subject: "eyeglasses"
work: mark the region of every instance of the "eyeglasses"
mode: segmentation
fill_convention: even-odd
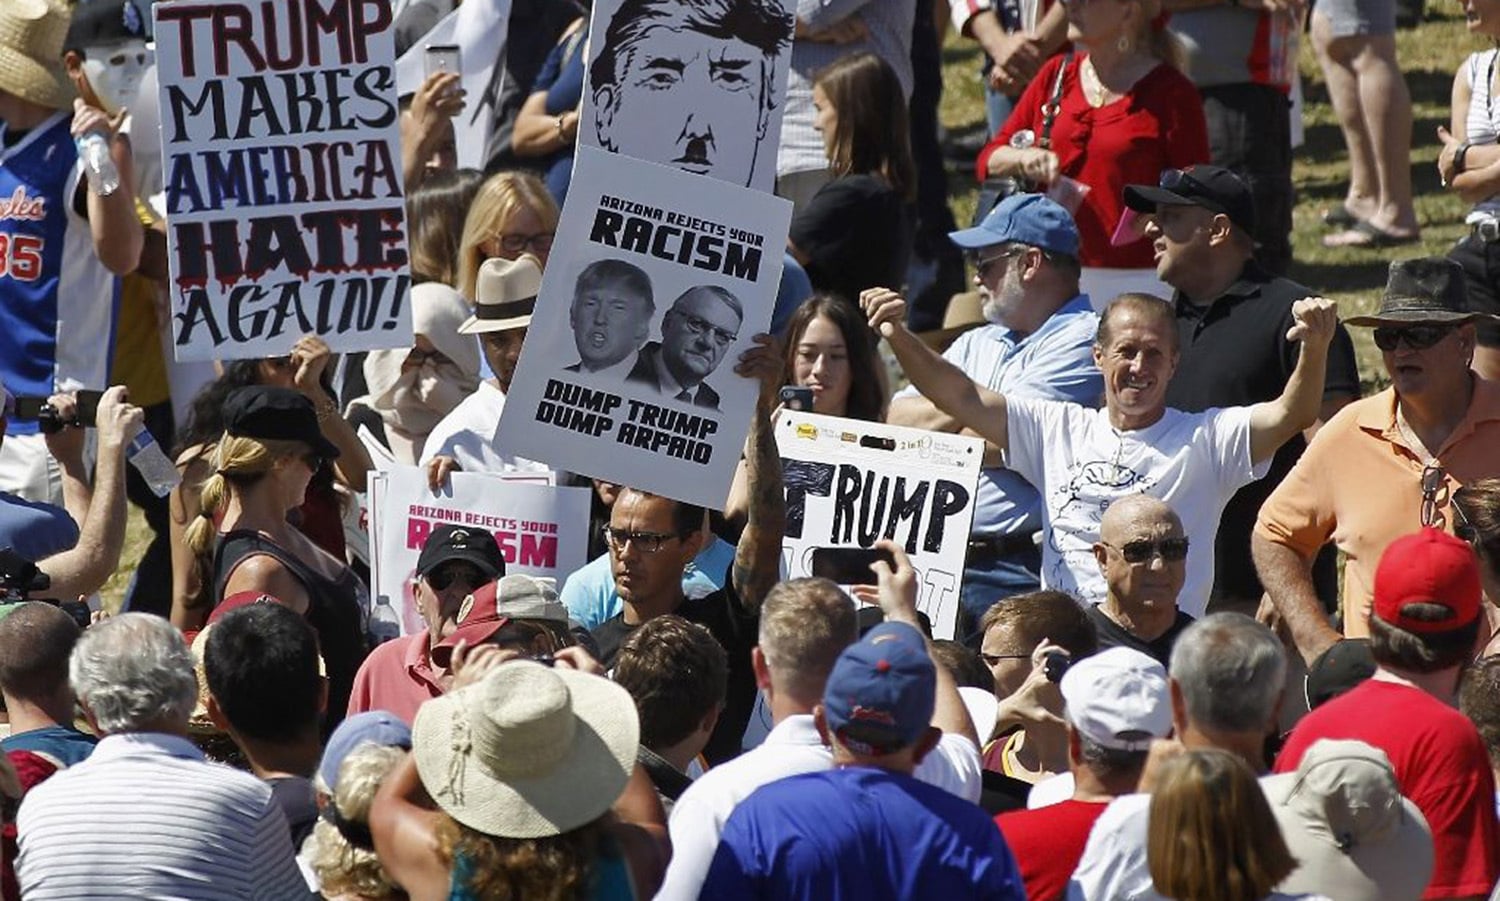
[[[431,351],[423,351],[417,348],[412,348],[403,363],[419,368],[429,362],[438,365],[447,362],[451,362],[445,354],[435,349]]]
[[[322,469],[324,462],[324,458],[320,455],[314,452],[311,452],[301,455],[301,459],[311,472],[317,473]]]
[[[1031,654],[986,654],[981,652],[980,655],[985,664],[992,667],[998,665],[999,661],[1010,659],[1029,659]]]
[[[990,270],[1002,262],[1022,256],[1026,251],[1026,247],[1014,247],[980,260],[976,254],[973,260],[977,277],[982,281],[988,280]]]
[[[1435,527],[1441,522],[1439,492],[1446,486],[1444,469],[1438,464],[1433,463],[1424,467],[1421,476],[1422,499],[1420,513],[1420,519],[1422,527]]]
[[[1459,489],[1454,494],[1449,506],[1453,510],[1456,520],[1453,531],[1455,536],[1473,547],[1477,551],[1479,547],[1479,535],[1477,529],[1468,518],[1459,502],[1459,495],[1463,489]]]
[[[1404,341],[1408,347],[1414,350],[1426,350],[1442,340],[1456,329],[1451,325],[1432,325],[1428,324],[1399,327],[1378,327],[1373,330],[1373,340],[1380,350],[1388,352],[1396,350],[1399,343]]]
[[[438,591],[446,590],[455,581],[461,579],[468,588],[476,588],[488,581],[477,568],[466,565],[449,565],[436,568],[423,578],[434,589]]]
[[[542,253],[549,252],[554,242],[555,232],[544,232],[530,235],[509,233],[503,233],[496,236],[491,240],[496,243],[507,253],[519,253],[529,249]]]
[[[698,336],[711,335],[713,341],[720,347],[726,347],[737,339],[737,334],[717,326],[699,317],[679,311],[673,311],[681,319],[688,329]]]
[[[1189,550],[1189,538],[1168,538],[1155,541],[1142,539],[1128,542],[1118,547],[1104,542],[1105,546],[1119,551],[1126,562],[1133,565],[1147,563],[1159,555],[1165,562],[1179,562],[1185,559]]]
[[[633,544],[640,553],[650,554],[658,552],[664,543],[682,536],[672,533],[634,532],[619,530],[606,526],[603,530],[604,539],[615,552],[623,552],[627,544]]]

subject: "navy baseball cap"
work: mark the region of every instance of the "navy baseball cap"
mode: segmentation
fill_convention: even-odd
[[[1077,257],[1080,240],[1076,225],[1067,211],[1053,200],[1041,194],[1013,194],[1001,200],[978,226],[950,233],[950,240],[960,248],[972,250],[1004,243],[1020,243],[1047,251]]]
[[[1191,205],[1226,215],[1232,223],[1247,232],[1253,232],[1255,227],[1255,210],[1253,196],[1248,185],[1230,170],[1202,163],[1182,170],[1168,169],[1163,172],[1158,185],[1126,185],[1123,194],[1126,206],[1138,212],[1155,213],[1159,205]]]
[[[345,758],[356,749],[367,743],[410,750],[413,742],[409,726],[392,714],[383,710],[371,710],[348,717],[338,725],[330,736],[317,771],[325,786],[331,791],[336,789],[338,772]]]
[[[884,622],[841,653],[826,684],[823,702],[826,726],[846,747],[860,754],[875,756],[893,753],[915,744],[929,726],[935,707],[936,671],[919,630],[905,623]]]

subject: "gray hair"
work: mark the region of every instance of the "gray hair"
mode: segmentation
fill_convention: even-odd
[[[86,705],[100,731],[106,734],[184,728],[197,702],[197,683],[191,652],[181,633],[164,618],[142,613],[126,613],[106,620],[86,630],[72,651],[69,666],[70,681],[79,700]]]
[[[1268,727],[1284,687],[1287,663],[1282,645],[1270,629],[1244,614],[1223,612],[1209,615],[1188,627],[1177,640],[1170,659],[1170,676],[1180,687],[1188,718],[1199,727],[1225,732],[1262,732]]]

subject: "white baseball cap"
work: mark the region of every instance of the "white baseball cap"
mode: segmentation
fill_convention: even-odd
[[[1146,751],[1154,739],[1165,737],[1171,731],[1172,719],[1166,671],[1162,664],[1141,652],[1126,647],[1113,647],[1078,661],[1069,668],[1061,680],[1060,689],[1066,705],[1065,714],[1068,721],[1082,736],[1105,748],[1130,751]]]

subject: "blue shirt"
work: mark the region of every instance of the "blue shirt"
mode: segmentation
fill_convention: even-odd
[[[31,501],[0,491],[0,549],[10,548],[27,561],[34,563],[73,547],[79,538],[79,527],[64,509],[51,504]]]
[[[906,775],[868,767],[845,767],[786,778],[761,787],[735,808],[726,823],[699,897],[710,899],[817,899],[821,901],[903,901],[914,898],[1026,900],[1023,882],[1007,844],[991,818],[976,805]]]
[[[566,578],[559,598],[567,608],[570,617],[591,631],[623,610],[623,604],[616,592],[608,551]],[[714,535],[712,541],[685,567],[682,579],[683,594],[690,599],[705,597],[724,587],[725,577],[734,558],[735,546]]]
[[[1010,397],[1069,401],[1093,408],[1098,407],[1103,393],[1103,377],[1093,361],[1092,350],[1099,322],[1086,295],[1079,295],[1057,310],[1037,331],[1020,338],[1011,330],[993,323],[962,334],[943,355],[979,384]],[[1042,527],[1041,502],[1037,489],[1015,472],[1002,468],[984,468],[979,479],[972,530],[976,537],[1034,532]],[[896,397],[919,396],[915,388],[909,386]]]
[[[42,754],[56,761],[63,767],[73,766],[89,757],[99,740],[95,737],[66,726],[54,725],[13,734],[0,741],[0,749],[6,752],[26,751]]]

